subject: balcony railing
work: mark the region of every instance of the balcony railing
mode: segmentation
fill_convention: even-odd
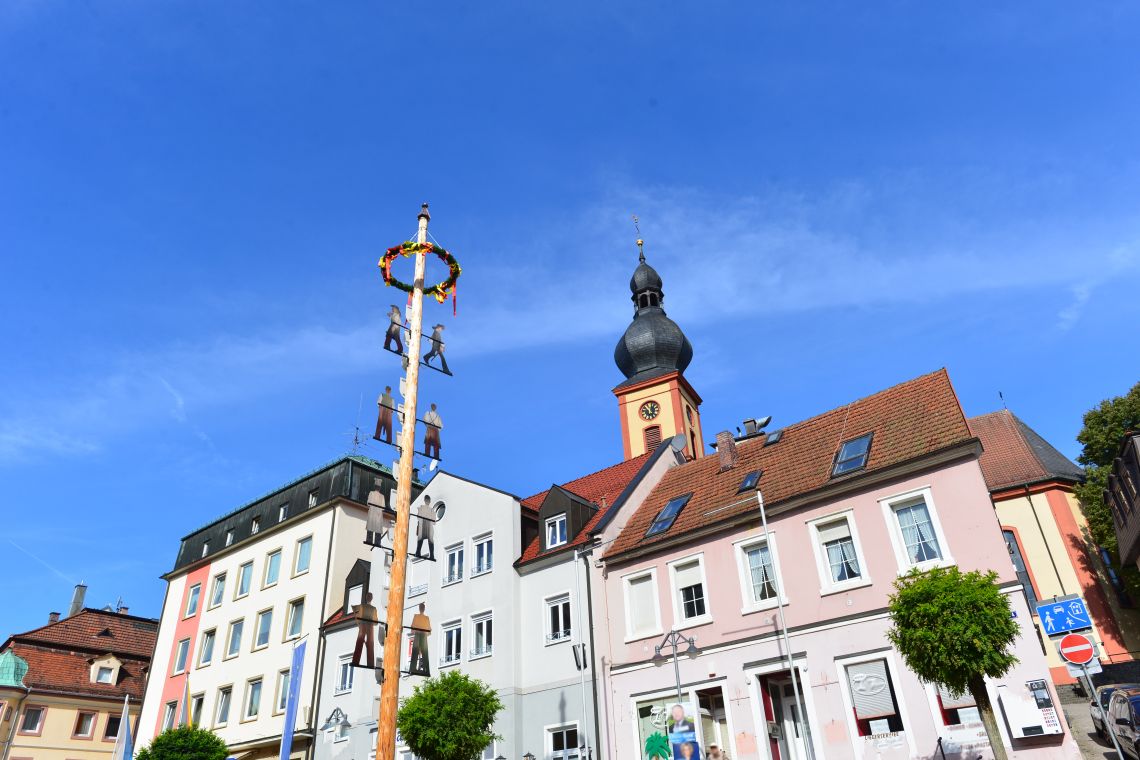
[[[443,582],[444,585],[454,583],[462,580],[463,576],[462,568],[453,573],[449,573],[444,577]]]
[[[429,583],[423,583],[419,584],[413,585],[408,588],[408,596],[413,597],[427,593],[429,587]]]
[[[460,661],[461,657],[460,653],[456,652],[457,653],[443,655],[440,660],[440,665],[443,666],[452,664],[456,663]]]
[[[473,575],[479,574],[491,571],[492,567],[492,562],[488,562],[484,564],[478,564],[474,566],[473,571]]]
[[[470,658],[480,657],[492,654],[493,647],[490,644],[481,648],[473,648],[470,652]]]
[[[565,629],[567,630],[554,631],[546,635],[546,640],[549,642],[554,642],[569,639],[571,635],[571,629]]]

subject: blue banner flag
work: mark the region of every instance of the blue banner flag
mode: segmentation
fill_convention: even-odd
[[[292,749],[293,734],[295,729],[304,659],[307,642],[303,641],[294,647],[288,685],[287,700],[284,718],[280,748],[280,760],[289,760]]]
[[[133,760],[134,755],[129,712],[129,697],[125,697],[122,714],[120,721],[119,729],[111,756],[112,760]]]

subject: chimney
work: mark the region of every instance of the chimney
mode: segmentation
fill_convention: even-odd
[[[129,612],[129,607],[120,604],[117,609],[117,613],[123,615],[127,615]]]
[[[716,437],[716,448],[720,462],[719,471],[723,472],[733,468],[738,463],[738,455],[735,443],[735,439],[730,431],[720,431]]]
[[[59,622],[61,613],[53,611],[54,612],[49,612],[49,624],[55,623]]]
[[[72,617],[82,610],[84,605],[85,595],[87,588],[85,584],[80,583],[75,586],[73,597],[69,611],[68,617]]]

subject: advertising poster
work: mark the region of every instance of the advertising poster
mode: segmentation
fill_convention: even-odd
[[[691,701],[671,704],[667,718],[667,733],[672,750],[674,760],[701,760],[701,753],[697,738],[697,713]]]

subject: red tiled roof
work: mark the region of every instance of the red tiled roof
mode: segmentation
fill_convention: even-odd
[[[87,608],[68,618],[27,632],[12,635],[0,649],[9,649],[28,662],[29,669],[23,680],[26,685],[41,692],[56,692],[121,699],[125,693],[142,700],[146,672],[157,638],[158,620]],[[91,682],[90,669],[91,661],[106,654],[112,654],[122,662],[118,684],[99,684]]]
[[[981,440],[984,449],[980,463],[987,487],[992,491],[1034,483],[1054,478],[1064,480],[1077,481],[1083,477],[1083,472],[1008,410],[1001,410],[969,419],[968,424],[973,434]]]
[[[540,552],[541,537],[535,538],[525,549],[517,564],[525,563],[542,555],[563,551],[586,542],[589,536],[651,455],[647,453],[560,485],[564,489],[593,504],[600,505],[605,504],[605,509],[599,508],[584,528],[568,543],[558,547],[551,552]],[[522,506],[536,515],[549,490],[522,499]]]
[[[329,627],[350,620],[355,620],[355,612],[347,612],[347,614],[343,608],[339,608],[323,623],[322,627]]]
[[[718,455],[702,457],[668,470],[605,555],[611,557],[638,547],[681,535],[715,522],[726,521],[756,508],[755,500],[737,493],[743,477],[753,470],[763,470],[761,484],[768,507],[837,482],[882,469],[968,441],[972,437],[945,368],[941,369],[785,428],[780,442],[766,446],[764,435],[737,443],[739,461],[732,469],[721,473]],[[830,476],[840,443],[873,432],[868,462],[863,470],[836,479]],[[644,537],[653,520],[670,499],[692,492],[692,497],[680,513],[671,528],[651,538]]]

